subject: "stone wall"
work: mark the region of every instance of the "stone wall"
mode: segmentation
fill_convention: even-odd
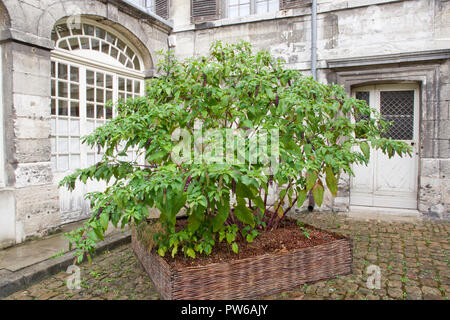
[[[50,124],[50,66],[51,50],[55,47],[51,37],[51,32],[56,22],[65,17],[75,15],[86,16],[117,30],[136,46],[144,61],[147,76],[152,76],[156,61],[155,52],[162,49],[167,49],[167,36],[171,29],[171,25],[119,1],[72,0],[68,1],[42,0],[0,0],[0,42],[2,58],[2,98],[3,124],[0,128],[5,136],[3,151],[5,162],[4,166],[5,178],[0,188],[0,247],[24,241],[28,237],[42,235],[61,225],[58,194],[51,167]]]

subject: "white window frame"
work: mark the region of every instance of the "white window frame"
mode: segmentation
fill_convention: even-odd
[[[140,95],[144,95],[145,90],[144,77],[143,71],[138,71],[133,69],[127,68],[108,59],[98,60],[100,52],[94,52],[94,54],[90,54],[89,50],[83,50],[70,51],[57,48],[51,52],[51,61],[53,62],[66,64],[70,67],[71,66],[79,68],[79,106],[80,110],[77,118],[79,121],[80,137],[90,133],[88,130],[88,122],[94,121],[94,128],[97,128],[97,121],[104,122],[97,119],[87,118],[87,107],[86,90],[88,85],[86,79],[86,70],[92,70],[111,75],[113,78],[113,101],[117,101],[119,97],[119,77],[140,81]],[[99,27],[119,38],[136,53],[138,52],[132,44],[108,27],[87,19],[83,19],[81,23],[85,23]],[[80,168],[88,166],[88,159],[89,147],[85,144],[80,143]],[[68,172],[72,171],[70,163],[70,138],[69,140],[68,153],[69,155],[68,170],[62,171],[54,168],[58,168],[58,152],[52,150],[52,161],[56,161],[56,165],[52,165],[54,172]],[[52,139],[57,137],[59,134],[57,125],[58,119],[67,119],[71,118],[70,111],[68,111],[68,116],[50,115],[55,124],[54,133],[52,130]],[[141,70],[143,69],[142,57],[138,56],[141,63]],[[115,108],[113,111],[113,118],[116,114]],[[99,160],[96,154],[95,163]],[[133,157],[136,152],[132,149]],[[59,92],[55,92],[56,97]],[[56,155],[56,160],[53,159]]]
[[[277,5],[277,9],[276,10],[259,13],[257,11],[257,4],[261,2],[267,2],[267,7],[269,4],[270,0],[232,0],[234,1],[238,1],[238,4],[230,4],[233,3],[229,0],[226,0],[226,14],[227,18],[240,18],[258,14],[258,15],[263,14],[268,14],[274,12],[276,12],[280,10],[280,5],[278,0],[274,1]],[[238,7],[240,12],[240,6],[248,4],[250,5],[250,6],[248,15],[242,15],[240,14],[237,16],[230,17],[230,11],[231,7]],[[240,2],[246,2],[244,3],[240,4],[242,3]]]

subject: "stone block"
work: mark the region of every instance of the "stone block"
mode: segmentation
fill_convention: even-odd
[[[438,178],[439,176],[439,160],[437,159],[421,159],[421,169],[420,173],[422,177]]]
[[[15,144],[16,148],[16,153],[15,157],[17,162],[20,163],[47,162],[49,162],[51,158],[51,148],[50,139],[18,139]]]
[[[35,235],[41,235],[50,229],[59,226],[61,222],[59,207],[58,191],[56,186],[52,185],[48,185],[44,186],[35,186],[18,189],[16,191],[16,207],[17,221],[20,221],[23,231],[26,236]]]
[[[18,164],[15,172],[16,187],[19,188],[42,185],[51,184],[53,183],[53,175],[50,162],[41,162],[43,163]]]
[[[14,120],[14,128],[15,136],[19,139],[47,139],[50,137],[51,131],[50,123],[50,119],[34,119],[28,118],[20,117]]]
[[[51,100],[50,97],[39,96],[35,96],[22,94],[14,94],[13,96],[15,113],[18,117],[39,118],[45,118],[49,117],[51,112],[50,105]]]
[[[50,72],[46,75],[36,75],[15,71],[12,73],[13,89],[13,93],[25,94],[27,95],[49,97],[50,95]]]

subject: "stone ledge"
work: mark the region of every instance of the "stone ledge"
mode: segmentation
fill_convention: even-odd
[[[339,59],[331,59],[327,60],[328,66],[329,68],[333,69],[374,65],[379,65],[400,63],[417,62],[426,61],[441,60],[450,59],[450,49],[444,49],[442,50],[437,50],[417,52],[402,53],[396,54],[380,55],[363,57],[359,57]]]
[[[8,296],[31,285],[43,280],[48,277],[63,271],[74,262],[73,250],[55,259],[50,258],[30,266],[14,272],[4,269],[0,270],[0,299]],[[109,237],[105,240],[99,243],[95,251],[95,254],[99,254],[106,250],[110,250],[124,244],[130,243],[131,239],[131,231],[129,230],[125,232],[114,234]]]

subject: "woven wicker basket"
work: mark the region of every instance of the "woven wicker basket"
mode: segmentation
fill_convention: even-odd
[[[224,300],[257,298],[293,289],[303,284],[334,278],[339,275],[347,275],[352,273],[353,248],[352,239],[340,237],[341,239],[312,247],[293,250],[285,253],[274,253],[223,263],[216,263],[204,266],[188,267],[181,270],[172,270],[165,260],[153,251],[149,254],[139,242],[133,227],[132,238],[132,246],[135,253],[150,277],[156,289],[164,300],[210,300],[217,299]]]

